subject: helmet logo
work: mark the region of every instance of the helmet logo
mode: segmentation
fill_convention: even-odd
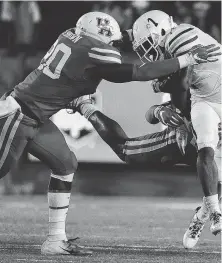
[[[155,26],[157,27],[158,26],[158,22],[157,24],[153,19],[149,18],[148,17],[148,21],[147,19],[148,23],[152,22],[154,25]]]
[[[97,17],[97,26],[99,29],[98,33],[105,36],[110,37],[114,34],[112,34],[109,24],[110,26],[110,21],[107,19]]]

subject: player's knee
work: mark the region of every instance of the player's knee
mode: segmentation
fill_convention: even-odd
[[[77,170],[78,166],[78,162],[76,156],[75,155],[71,150],[71,157],[72,163],[72,167],[74,174]]]
[[[49,186],[49,191],[56,191],[54,190],[61,192],[65,191],[67,192],[71,191],[72,183],[74,176],[78,166],[78,163],[75,154],[72,152],[70,152],[70,158],[67,163],[64,163],[64,165],[65,169],[61,170],[59,170],[59,173],[54,173],[54,171],[51,175],[51,178]]]
[[[208,126],[204,126],[200,124],[196,123],[197,124],[193,125],[196,134],[198,150],[202,150],[200,149],[209,147],[215,150],[218,144],[219,139],[217,127]]]
[[[216,145],[216,142],[210,141],[207,142],[197,142],[198,151],[201,151],[203,149],[210,148],[214,151],[215,151],[217,143]]]
[[[197,134],[197,143],[198,149],[199,151],[204,148],[212,148],[215,152],[215,150],[217,147],[219,139],[217,132],[213,132],[199,136]]]
[[[51,169],[53,173],[61,176],[67,176],[69,174],[74,174],[76,172],[78,165],[78,163],[76,157],[74,153],[70,151],[68,155],[62,156],[58,162],[54,163],[53,167]]]
[[[75,155],[72,151],[70,151],[70,155],[69,158],[67,158],[64,162],[64,168],[65,168],[64,170],[66,174],[68,174],[75,173],[78,167],[78,163],[77,159]]]

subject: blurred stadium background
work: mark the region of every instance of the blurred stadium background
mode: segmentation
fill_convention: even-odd
[[[44,54],[62,31],[74,26],[77,20],[82,14],[94,10],[104,11],[112,15],[119,23],[122,29],[127,29],[131,27],[136,18],[148,10],[159,9],[173,15],[176,22],[180,23],[184,22],[194,24],[221,42],[221,1],[215,1],[88,1],[5,1],[0,3],[0,34],[1,38],[0,45],[0,95],[10,89],[36,67]],[[62,111],[52,118],[56,124],[63,130],[71,149],[75,152],[80,164],[76,177],[74,192],[90,195],[94,195],[173,196],[200,196],[201,192],[198,180],[195,175],[195,171],[188,167],[180,166],[164,170],[160,167],[155,169],[132,168],[127,166],[120,161],[106,144],[102,141],[89,123],[78,114],[70,115],[66,111]],[[157,131],[163,127],[158,125],[152,126],[146,122],[144,116],[146,111],[152,104],[161,102],[168,98],[161,95],[153,94],[148,83],[133,83],[117,85],[103,81],[95,97],[96,102],[106,114],[119,122],[123,127],[129,136],[137,136],[147,133]],[[28,194],[35,193],[41,194],[46,193],[48,179],[50,171],[41,163],[26,152],[20,162],[18,168],[13,168],[11,173],[1,181],[0,193]],[[129,51],[124,54],[124,59],[127,60],[136,55]]]

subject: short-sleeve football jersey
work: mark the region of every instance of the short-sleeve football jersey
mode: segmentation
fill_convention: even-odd
[[[94,93],[101,80],[98,78],[92,78],[86,74],[86,69],[93,67],[95,67],[100,64],[114,63],[121,64],[121,55],[117,49],[109,45],[88,36],[77,36],[74,29],[69,29],[60,35],[54,44],[41,61],[39,67],[30,73],[23,82],[19,83],[14,89],[14,96],[24,103],[39,120],[43,122],[61,109],[64,109],[69,102],[78,97],[84,95]]]
[[[191,100],[204,100],[217,103],[221,103],[221,58],[219,61],[211,63],[205,63],[188,67],[188,72],[189,76],[188,77],[191,90]],[[205,45],[215,44],[221,48],[221,45],[213,38],[196,27],[189,24],[180,24],[169,33],[166,40],[165,45],[166,54],[171,57],[174,57],[182,55],[186,53],[195,46],[200,44]]]

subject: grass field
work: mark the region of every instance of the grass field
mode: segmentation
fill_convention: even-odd
[[[42,196],[1,196],[1,207],[0,220],[1,224],[0,239],[0,252],[1,250],[0,262],[9,263],[18,262],[67,263],[115,263],[155,263],[219,263],[221,258],[220,249],[220,236],[214,237],[209,231],[209,223],[205,228],[200,241],[194,250],[187,251],[183,248],[181,240],[185,230],[189,223],[194,209],[199,203],[197,199],[171,198],[156,198],[96,197],[72,196],[67,225],[67,232],[70,238],[80,237],[79,244],[89,247],[94,251],[93,256],[83,257],[61,256],[48,257],[40,254],[40,247],[46,236],[47,232],[47,215],[48,211],[46,197]]]

